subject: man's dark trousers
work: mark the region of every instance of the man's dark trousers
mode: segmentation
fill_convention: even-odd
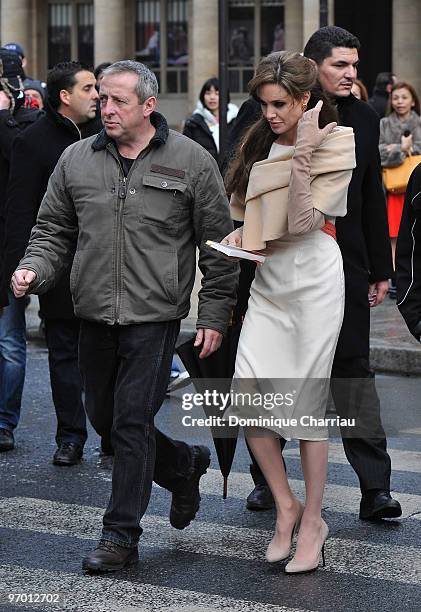
[[[101,436],[108,433],[111,426],[111,440],[114,451],[114,459],[111,497],[103,519],[102,539],[127,547],[135,547],[142,532],[139,525],[148,505],[153,481],[173,492],[180,492],[191,467],[191,454],[188,444],[170,439],[154,428],[154,418],[164,400],[169,378],[173,353],[181,322],[177,321],[136,324],[124,326],[102,324],[82,321],[79,344],[80,365],[85,391],[85,405],[88,416],[95,430]]]
[[[82,381],[79,369],[78,358],[78,345],[80,325],[80,319],[56,319],[46,318],[45,322],[46,340],[47,344],[52,395],[57,417],[57,425],[56,442],[58,447],[64,443],[75,443],[83,447],[87,438],[86,417],[82,399]]]
[[[331,388],[337,414],[342,418],[356,418],[357,429],[349,428],[341,428],[342,440],[345,453],[348,460],[359,478],[360,489],[363,494],[374,489],[390,490],[391,461],[387,451],[387,443],[381,419],[380,401],[375,386],[374,373],[370,370],[368,358],[341,359],[341,355],[336,355],[333,366]]]

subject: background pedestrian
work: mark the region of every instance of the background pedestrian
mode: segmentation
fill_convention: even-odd
[[[353,84],[351,90],[351,92],[356,98],[365,102],[369,101],[368,100],[368,93],[366,88],[364,84],[361,80],[357,79],[353,82]]]
[[[25,299],[17,299],[9,289],[9,280],[3,276],[0,270],[0,452],[14,449],[14,432],[19,420],[25,375],[26,355]],[[7,192],[9,183],[10,161],[13,142],[18,135],[30,125],[38,120],[41,115],[41,111],[24,108],[25,99],[23,81],[25,77],[19,55],[14,50],[0,49],[0,260],[4,255],[6,206]]]
[[[219,80],[214,77],[207,80],[202,86],[196,108],[193,114],[186,120],[183,131],[183,134],[187,136],[204,147],[218,162],[221,167],[223,161],[219,155]],[[238,113],[238,107],[229,101],[229,94],[228,96],[227,119],[228,130],[231,126]]]
[[[404,82],[394,84],[391,90],[391,95],[386,117],[382,118],[380,124],[380,133],[379,146],[382,168],[391,168],[401,166],[409,155],[421,155],[421,128],[420,103],[417,93],[411,84]],[[389,233],[392,250],[393,264],[395,260],[396,243],[403,209],[405,195],[387,192],[387,209]],[[392,277],[390,292],[390,297],[396,299],[396,285]]]

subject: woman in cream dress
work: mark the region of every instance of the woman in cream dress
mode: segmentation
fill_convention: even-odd
[[[295,556],[284,569],[288,574],[316,570],[329,529],[321,517],[321,506],[327,471],[328,444],[326,427],[319,425],[314,427],[302,426],[301,417],[325,417],[327,385],[343,316],[344,288],[341,253],[335,239],[334,217],[346,215],[347,190],[355,163],[353,129],[336,127],[334,110],[317,87],[317,69],[311,61],[297,53],[276,52],[261,60],[250,86],[251,93],[261,104],[263,116],[246,134],[228,174],[227,183],[233,218],[245,224],[222,241],[252,250],[264,250],[267,256],[263,265],[257,268],[238,348],[234,379],[234,390],[246,391],[248,386],[262,391],[281,391],[277,386],[288,378],[295,388],[294,401],[263,412],[279,419],[296,419],[299,426],[266,426],[284,437],[299,439],[302,465],[306,488],[306,500],[304,508],[290,489],[276,438],[255,427],[245,427],[247,439],[273,493],[277,514],[275,533],[265,556],[271,562],[286,559],[289,555],[293,534],[299,529]],[[248,418],[263,414],[261,409],[237,404],[232,406],[229,413]]]

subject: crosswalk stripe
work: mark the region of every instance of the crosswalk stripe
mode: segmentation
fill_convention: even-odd
[[[141,540],[141,547],[171,549],[190,553],[250,560],[263,560],[264,552],[271,535],[267,530],[254,529],[195,520],[188,529],[181,533],[171,528],[166,517],[146,514],[141,523],[145,530]],[[421,570],[421,552],[419,548],[407,546],[375,544],[370,542],[334,537],[330,537],[326,547],[327,571],[393,581],[405,584],[419,584],[419,577]],[[0,512],[3,527],[11,529],[23,529],[56,535],[75,537],[82,539],[98,539],[102,519],[103,509],[95,507],[77,505],[32,498],[15,497],[0,500]]]
[[[323,505],[324,509],[331,512],[350,513],[358,513],[361,494],[359,488],[328,483],[326,489],[323,501]],[[230,475],[228,482],[228,496],[245,500],[253,487],[253,482],[250,475],[246,473],[235,472]],[[421,495],[401,493],[393,492],[393,496],[401,503],[403,512],[402,518],[406,518],[410,517],[417,520],[421,520]],[[208,469],[207,474],[200,480],[200,490],[205,494],[222,496],[222,477],[220,471],[216,469]],[[305,488],[304,481],[295,479],[289,479],[290,486],[297,495],[303,500],[305,499]]]
[[[67,572],[55,572],[11,565],[0,565],[0,579],[2,598],[0,605],[7,602],[6,593],[58,593],[60,598],[59,603],[49,603],[45,608],[56,612],[74,610],[81,612],[103,612],[108,609],[117,612],[213,612],[217,611],[236,612],[309,612],[300,609],[236,599],[188,590],[171,588],[101,576],[100,579],[87,575],[72,574]],[[34,603],[34,609],[38,608]]]
[[[421,452],[393,449],[388,448],[388,452],[391,458],[392,464],[392,470],[397,470],[416,473],[421,473]],[[329,442],[329,463],[349,464],[344,452],[342,444]],[[299,448],[288,448],[283,451],[284,456],[299,457]]]
[[[331,512],[358,514],[361,495],[360,488],[327,483],[323,504],[324,509]],[[253,487],[253,482],[249,473],[237,472],[231,472],[228,482],[228,497],[245,500]],[[392,492],[394,497],[402,504],[402,518],[412,518],[416,520],[421,520],[421,495]],[[223,480],[219,469],[208,469],[207,474],[200,480],[200,487],[201,493],[209,495],[222,496]],[[290,486],[296,494],[303,500],[305,499],[305,486],[303,480],[289,479]],[[105,481],[111,482],[111,475],[107,473],[100,477]],[[81,472],[80,476],[90,476]],[[159,488],[154,482],[154,487]]]

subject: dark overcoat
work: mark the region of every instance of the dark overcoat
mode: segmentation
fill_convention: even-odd
[[[42,111],[22,108],[24,107],[19,107],[13,114],[8,110],[0,110],[0,271],[1,273],[1,261],[4,255],[5,239],[5,228],[6,208],[7,190],[9,182],[10,166],[10,161],[13,143],[18,135],[36,121],[43,115]],[[0,308],[8,305],[7,289],[8,284],[4,283],[0,273]]]
[[[223,161],[217,149],[212,133],[203,117],[199,113],[195,113],[186,120],[183,131],[183,134],[198,143],[210,153],[218,163],[220,169],[222,169]],[[228,129],[228,139],[230,136],[231,128],[236,119],[234,119],[228,123],[227,127]]]
[[[368,104],[357,99],[351,94],[347,98],[338,98],[338,109],[341,125],[353,127],[356,146],[356,164],[348,190],[346,217],[336,219],[337,240],[343,257],[345,278],[345,314],[336,352],[335,360],[360,358],[369,359],[369,349],[370,314],[368,300],[368,284],[389,279],[393,271],[387,220],[385,196],[383,188],[379,152],[379,118]]]
[[[12,149],[9,182],[7,195],[6,234],[2,277],[4,283],[8,284],[13,273],[25,252],[32,228],[35,224],[38,211],[50,177],[63,151],[74,142],[97,133],[103,127],[96,118],[78,127],[70,120],[58,113],[47,104],[45,115],[16,138]],[[74,319],[73,305],[70,292],[69,271],[59,279],[55,287],[39,297],[41,317],[54,319]]]
[[[396,268],[397,302],[400,311],[410,331],[416,339],[420,341],[421,331],[421,164],[419,164],[412,173],[405,195],[405,201],[398,235],[396,255]]]

